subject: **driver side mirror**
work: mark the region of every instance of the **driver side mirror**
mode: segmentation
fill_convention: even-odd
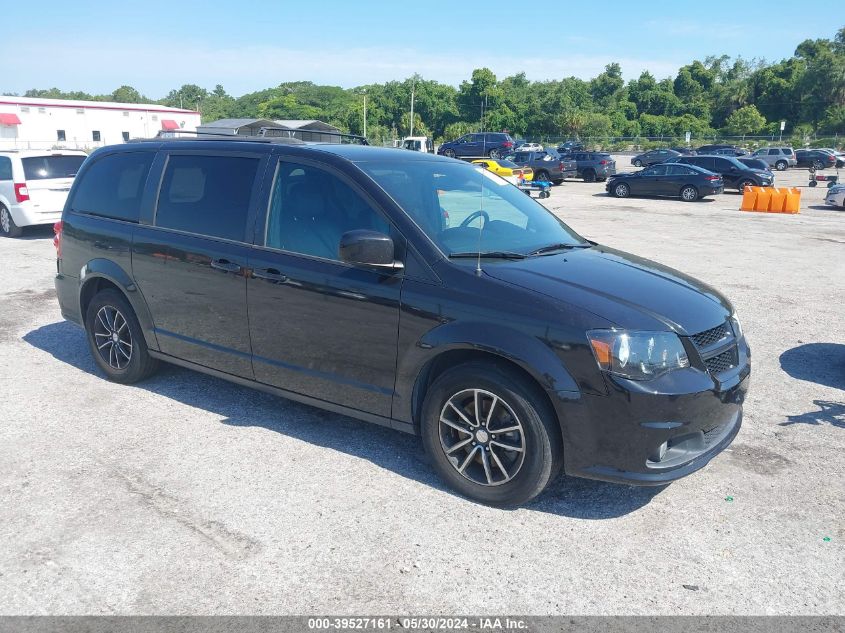
[[[402,269],[402,263],[394,260],[394,244],[392,239],[383,233],[367,230],[354,230],[344,233],[341,237],[339,247],[339,256],[341,261],[348,263],[369,266],[386,269]]]

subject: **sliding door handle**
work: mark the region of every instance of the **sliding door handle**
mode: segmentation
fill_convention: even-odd
[[[252,271],[252,277],[278,283],[283,283],[289,278],[276,269],[274,268],[265,268],[263,269],[256,269]]]
[[[215,259],[211,261],[210,265],[212,268],[226,272],[237,273],[241,271],[241,266],[238,264],[230,261],[226,259]]]

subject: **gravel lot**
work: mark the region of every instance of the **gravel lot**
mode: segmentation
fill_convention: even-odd
[[[740,197],[732,192],[702,202],[607,198],[603,183],[568,182],[554,189],[546,204],[586,237],[665,263],[713,284],[733,300],[752,344],[754,368],[744,427],[733,446],[699,473],[664,488],[637,488],[562,478],[533,505],[513,511],[494,510],[453,496],[434,478],[416,438],[286,401],[172,366],[137,387],[111,384],[100,378],[87,351],[82,330],[61,320],[53,290],[54,254],[50,229],[29,231],[23,239],[0,242],[0,614],[322,614],[326,613],[715,614],[845,614],[845,309],[845,212],[823,208],[824,189],[804,189],[801,216],[738,212]],[[778,174],[779,184],[806,184],[805,170]]]

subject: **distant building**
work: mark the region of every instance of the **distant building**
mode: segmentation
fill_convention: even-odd
[[[200,114],[194,111],[149,104],[135,104],[108,102],[67,100],[0,96],[0,149],[90,149],[106,145],[121,143],[133,138],[152,138],[161,131],[187,130],[194,131],[200,123]]]
[[[223,119],[201,125],[197,128],[198,132],[238,135],[258,135],[262,128],[273,128],[267,131],[267,135],[278,136],[291,136],[306,141],[320,141],[329,142],[338,139],[330,134],[321,134],[325,132],[340,132],[339,128],[318,120],[276,120],[244,118],[240,119]]]

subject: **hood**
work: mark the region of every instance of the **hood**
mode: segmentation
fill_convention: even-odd
[[[658,330],[672,329],[680,334],[695,334],[716,326],[726,320],[732,311],[731,303],[713,288],[676,270],[630,254],[601,246],[572,250],[549,256],[541,256],[489,265],[484,268],[486,274],[499,280],[522,287],[584,309],[627,329]]]

